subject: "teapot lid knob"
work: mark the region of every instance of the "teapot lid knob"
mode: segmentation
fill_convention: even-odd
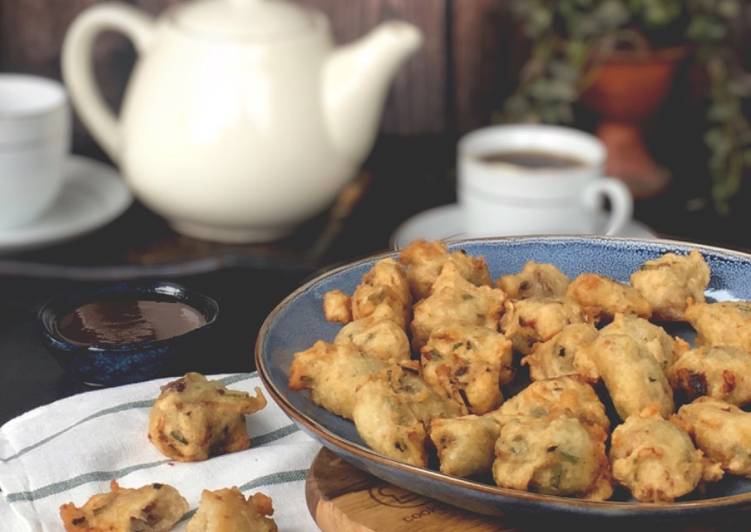
[[[286,37],[294,37],[312,30],[317,26],[318,13],[285,0],[195,0],[187,3],[173,12],[173,21],[182,29],[220,38],[229,38],[278,39]]]

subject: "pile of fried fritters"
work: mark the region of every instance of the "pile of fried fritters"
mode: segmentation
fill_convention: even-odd
[[[337,290],[325,293],[323,308],[326,319],[344,324],[332,343],[321,341],[294,356],[288,383],[293,390],[308,389],[314,403],[354,422],[360,436],[373,450],[399,461],[426,468],[434,451],[444,474],[481,479],[490,475],[500,487],[605,501],[620,483],[639,501],[670,502],[729,474],[751,477],[751,415],[738,408],[751,402],[751,302],[706,303],[704,294],[710,279],[710,269],[697,250],[685,255],[670,253],[644,263],[626,285],[596,273],[584,273],[571,280],[554,265],[528,262],[521,272],[492,281],[484,258],[449,251],[443,243],[419,241],[402,250],[398,261],[388,258],[375,263],[351,296]],[[688,321],[698,333],[696,349],[649,320],[661,323]],[[532,383],[504,402],[503,390],[521,387],[527,369]]]

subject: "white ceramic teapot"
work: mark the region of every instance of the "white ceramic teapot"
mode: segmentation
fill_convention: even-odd
[[[118,163],[132,189],[143,203],[169,220],[176,230],[195,237],[228,242],[265,241],[280,237],[327,206],[347,180],[353,176],[373,144],[387,90],[400,64],[422,44],[420,30],[404,22],[386,22],[355,43],[335,49],[327,19],[322,14],[282,0],[199,0],[172,7],[156,20],[125,4],[101,4],[88,9],[70,26],[63,48],[63,75],[79,115],[114,161]],[[119,121],[106,106],[94,83],[91,61],[93,40],[103,30],[120,30],[132,40],[140,56],[127,88]]]

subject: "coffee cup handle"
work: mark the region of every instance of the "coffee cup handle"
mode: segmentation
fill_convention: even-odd
[[[633,201],[632,196],[628,188],[622,181],[612,178],[602,178],[594,181],[588,185],[583,194],[583,199],[587,207],[594,210],[600,209],[600,202],[603,196],[609,199],[611,206],[610,217],[607,224],[605,232],[606,235],[613,235],[621,231],[632,218],[633,208]]]
[[[143,53],[151,42],[154,31],[153,19],[131,6],[120,3],[109,3],[90,7],[75,20],[68,30],[63,44],[62,57],[62,72],[64,80],[70,91],[72,101],[83,121],[113,161],[119,162],[121,147],[121,138],[120,125],[116,117],[106,104],[95,82],[93,70],[93,43],[98,34],[105,30],[116,30],[130,38],[139,53]]]

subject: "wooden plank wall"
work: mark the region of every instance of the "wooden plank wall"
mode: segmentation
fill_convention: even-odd
[[[516,72],[520,58],[518,51],[520,42],[514,30],[514,26],[504,0],[455,0],[449,5],[452,9],[450,51],[452,73],[450,79],[453,86],[449,93],[453,99],[451,113],[455,120],[456,129],[462,132],[486,125],[491,119],[493,112],[500,107],[503,100],[514,88]]]
[[[445,124],[445,77],[446,73],[445,40],[446,13],[443,0],[391,0],[369,1],[335,0],[306,0],[302,2],[332,15],[332,26],[338,42],[348,42],[362,36],[384,20],[400,19],[414,24],[422,30],[425,40],[423,47],[403,68],[394,83],[387,106],[382,126],[385,131],[406,133],[421,132],[441,132]]]
[[[421,134],[455,133],[456,129],[463,131],[485,124],[513,83],[513,61],[509,60],[513,34],[504,6],[507,0],[296,0],[326,12],[331,16],[334,33],[339,42],[347,42],[365,33],[383,20],[402,19],[416,24],[425,34],[425,43],[422,49],[401,71],[390,94],[382,126],[384,133]],[[56,77],[60,76],[59,57],[61,44],[67,27],[80,11],[102,0],[0,0],[0,71],[26,72]],[[105,97],[116,106],[120,100],[134,59],[133,49],[121,35],[104,34],[95,49],[96,69]],[[155,15],[183,0],[126,0]],[[79,125],[76,131],[79,137],[87,135]]]

